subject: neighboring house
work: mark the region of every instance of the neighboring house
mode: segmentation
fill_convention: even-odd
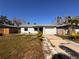
[[[62,35],[67,34],[67,30],[68,30],[67,26],[65,24],[63,25],[57,25],[56,27],[57,31],[57,35]]]
[[[57,25],[56,27],[58,36],[59,35],[63,35],[68,34],[68,25],[64,24],[62,25]],[[73,28],[76,33],[79,33],[79,25],[73,25]]]
[[[21,34],[37,34],[40,30],[43,34],[44,35],[52,35],[56,34],[56,26],[54,25],[20,25],[21,30]]]
[[[17,27],[10,25],[8,25],[0,24],[0,35],[8,35],[13,33],[17,33],[18,31]]]

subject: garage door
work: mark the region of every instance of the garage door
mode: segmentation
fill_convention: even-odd
[[[52,35],[56,34],[56,28],[55,27],[53,28],[45,28],[44,33],[44,34],[48,35]]]

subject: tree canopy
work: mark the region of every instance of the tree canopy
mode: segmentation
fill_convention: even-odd
[[[57,19],[57,24],[60,25],[64,24],[71,25],[78,25],[79,23],[79,17],[78,16],[72,17],[71,16],[63,17],[58,16]]]
[[[18,26],[22,24],[23,22],[22,23],[21,19],[13,18],[13,20],[8,19],[7,16],[0,16],[0,24],[10,25],[14,25]]]

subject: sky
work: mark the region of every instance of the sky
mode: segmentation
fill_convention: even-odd
[[[79,16],[79,0],[0,0],[0,15],[2,15],[6,16],[10,19],[13,19],[15,17],[21,19],[26,22],[34,23],[41,24],[50,24],[55,22],[55,18],[58,16],[63,16],[61,17],[70,16]]]

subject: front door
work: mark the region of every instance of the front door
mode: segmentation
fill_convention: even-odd
[[[39,27],[39,31],[42,32],[43,32],[43,27]]]

